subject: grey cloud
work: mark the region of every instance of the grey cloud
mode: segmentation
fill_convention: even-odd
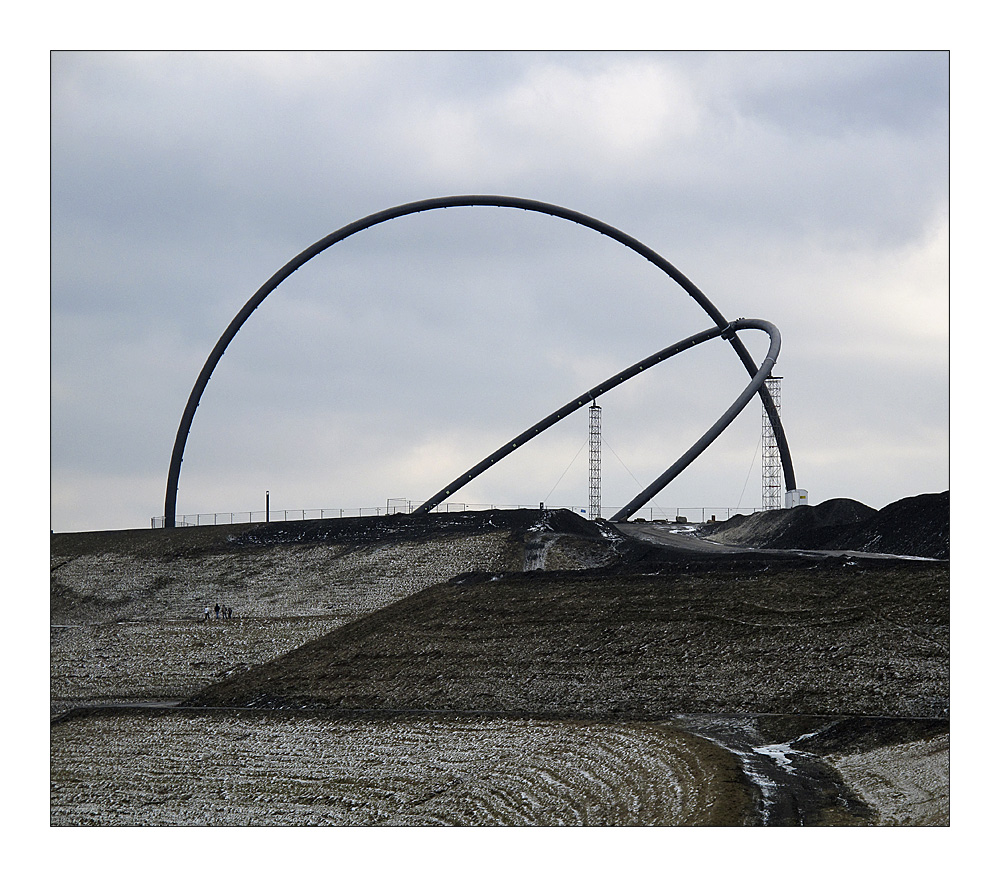
[[[832,52],[791,52],[765,56],[743,56],[771,70],[771,76],[741,76],[741,104],[744,112],[799,135],[808,134],[837,137],[885,132],[907,135],[921,135],[939,139],[948,114],[948,52]]]

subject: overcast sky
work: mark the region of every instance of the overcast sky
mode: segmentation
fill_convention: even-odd
[[[55,531],[147,527],[162,508],[171,449],[187,396],[214,343],[248,298],[287,260],[342,225],[397,204],[443,195],[500,194],[552,202],[607,222],[651,247],[692,280],[728,318],[757,317],[781,331],[782,414],[798,481],[813,503],[846,496],[878,508],[905,496],[949,488],[949,58],[946,52],[741,52],[535,52],[201,53],[54,52],[51,61],[51,509]],[[474,207],[408,216],[355,235],[314,259],[273,292],[230,344],[196,413],[180,476],[178,514],[261,510],[268,490],[272,509],[384,507],[388,497],[421,502],[527,426],[624,367],[712,323],[670,278],[624,246],[564,220],[511,209]],[[661,365],[603,398],[603,504],[609,516],[663,471],[724,412],[749,379],[730,347],[718,339]],[[465,488],[454,500],[471,503],[588,506],[587,412],[584,408]],[[755,400],[716,443],[651,503],[655,511],[761,505],[760,406]],[[766,335],[750,331],[742,336],[757,359],[767,350]]]

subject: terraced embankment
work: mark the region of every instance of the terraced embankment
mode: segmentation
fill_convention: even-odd
[[[387,826],[466,825],[492,826],[731,825],[752,820],[752,798],[736,763],[702,740],[657,724],[613,724],[518,719],[397,717],[392,719],[332,719],[323,715],[209,714],[181,711],[158,716],[129,714],[92,716],[53,726],[53,746],[65,752],[52,774],[52,822],[56,825],[278,825]]]
[[[543,824],[592,825],[785,824],[789,825],[948,824],[948,563],[749,554],[733,550],[705,557],[635,540],[571,515],[528,511],[53,536],[52,615],[51,820],[56,825]],[[200,621],[203,608],[216,602],[236,607],[234,621]],[[139,701],[188,702],[173,710],[107,705]]]
[[[451,515],[420,519],[397,517],[102,533],[60,534],[53,536],[51,566],[51,701],[54,714],[76,705],[183,698],[216,680],[280,656],[320,636],[471,568],[496,573],[537,565],[537,546],[544,538],[549,569],[607,564],[614,556],[613,545],[591,533],[555,532],[539,529],[536,513],[498,512],[491,515]],[[234,607],[233,621],[216,621],[214,605]],[[205,606],[214,608],[211,621],[201,624]]]

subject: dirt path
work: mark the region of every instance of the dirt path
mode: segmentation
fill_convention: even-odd
[[[692,525],[673,524],[623,523],[615,525],[619,531],[630,537],[687,552],[722,554],[746,553],[749,549],[738,546],[712,542],[697,536],[697,528]]]

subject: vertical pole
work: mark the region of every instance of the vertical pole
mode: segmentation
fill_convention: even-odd
[[[269,491],[265,491],[265,521],[269,523]]]

